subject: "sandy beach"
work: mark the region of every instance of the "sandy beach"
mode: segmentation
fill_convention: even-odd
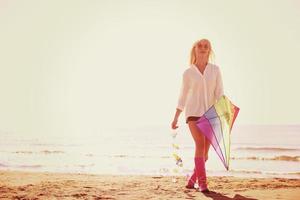
[[[0,199],[209,199],[226,200],[233,199],[250,200],[259,199],[296,200],[300,198],[300,179],[268,178],[248,178],[226,177],[208,177],[211,194],[203,194],[196,190],[185,189],[185,177],[178,177],[176,183],[172,182],[172,177],[168,176],[137,176],[109,175],[99,175],[75,173],[71,174],[62,173],[7,171],[0,171]]]

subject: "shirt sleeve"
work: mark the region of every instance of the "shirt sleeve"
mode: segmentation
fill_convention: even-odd
[[[221,71],[219,67],[217,67],[217,75],[216,82],[216,86],[214,94],[215,94],[215,99],[217,100],[222,96],[224,95],[223,84],[222,78]]]
[[[188,75],[187,73],[183,73],[182,79],[182,83],[179,97],[178,102],[177,109],[181,110],[182,112],[184,109],[185,105],[188,94],[190,87],[190,85]]]

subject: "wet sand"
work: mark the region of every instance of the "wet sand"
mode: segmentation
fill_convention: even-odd
[[[173,182],[170,176],[136,176],[111,175],[73,174],[64,174],[60,173],[5,171],[0,172],[0,199],[95,199],[122,199],[129,200],[134,199],[138,200],[145,199],[202,199],[225,200],[236,199],[247,200],[262,199],[266,200],[270,199],[283,200],[300,200],[300,179],[268,178],[249,178],[227,177],[208,177],[209,190],[213,191],[209,194],[203,194],[195,189],[185,189],[186,177],[178,177],[177,182]]]

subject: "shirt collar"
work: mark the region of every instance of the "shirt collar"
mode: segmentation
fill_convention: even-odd
[[[210,63],[207,63],[207,64],[204,71],[203,70],[203,74],[201,73],[195,64],[192,64],[191,67],[195,69],[193,70],[196,70],[200,75],[204,76],[204,75],[208,69],[208,68],[210,65]]]

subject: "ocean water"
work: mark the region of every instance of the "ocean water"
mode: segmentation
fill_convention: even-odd
[[[91,135],[84,134],[74,137],[63,136],[24,137],[16,134],[4,133],[0,133],[1,138],[0,145],[0,170],[7,170],[37,171],[48,172],[68,172],[77,173],[110,174],[154,175],[163,176],[169,175],[174,176],[187,176],[191,173],[194,166],[193,160],[194,154],[194,143],[190,134],[186,126],[180,128],[176,130],[177,135],[174,139],[171,135],[175,132],[168,127],[153,126],[133,129],[122,129],[106,131]],[[209,153],[209,159],[206,163],[207,175],[212,176],[264,177],[278,177],[295,178],[300,179],[300,125],[238,125],[233,128],[231,138],[230,171],[226,170],[211,146]],[[182,166],[177,165],[172,153],[175,153],[182,158]],[[172,144],[176,144],[179,148],[174,148]]]

